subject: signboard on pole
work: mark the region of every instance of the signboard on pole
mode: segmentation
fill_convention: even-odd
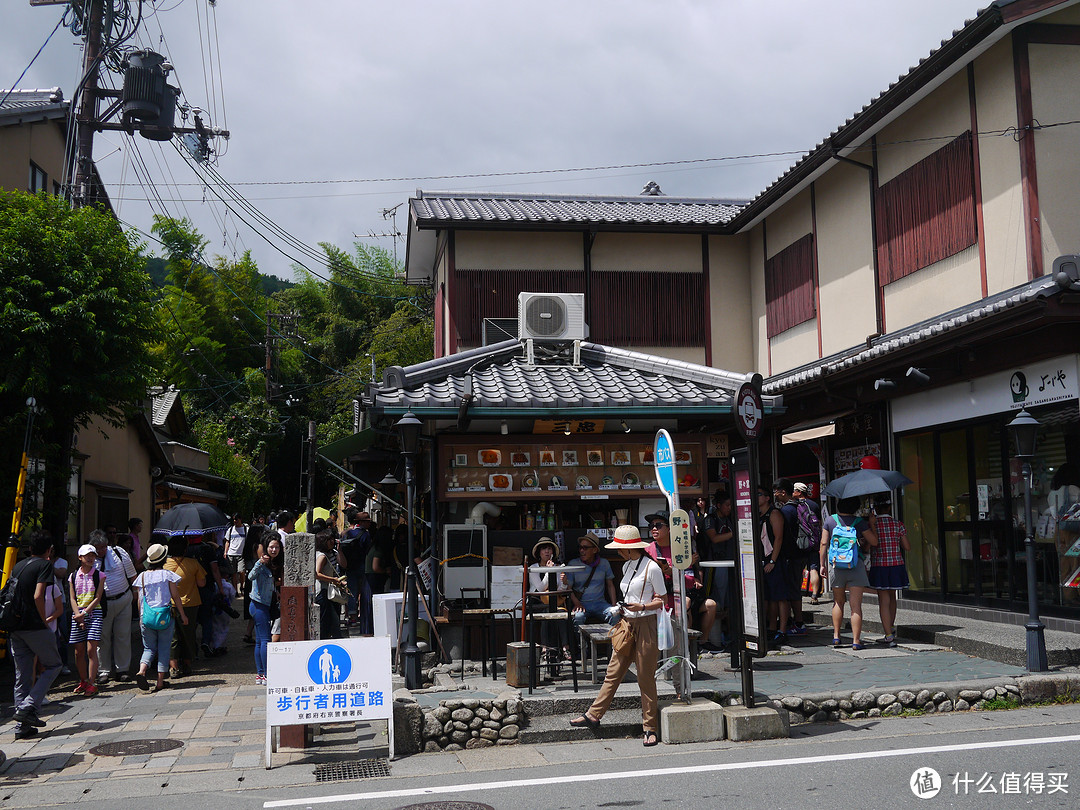
[[[751,480],[749,466],[744,463],[736,467],[734,474],[737,553],[738,557],[744,644],[746,649],[757,658],[766,654],[762,611],[763,601],[762,595],[763,583],[760,562],[762,553],[759,549],[760,542],[755,535],[754,527],[758,522],[753,519],[756,508],[756,490]]]
[[[672,568],[679,570],[689,567],[692,550],[689,539],[689,517],[685,511],[678,509],[678,481],[676,470],[674,443],[666,429],[659,429],[654,440],[654,469],[659,488],[667,496],[669,516],[669,537],[671,542]],[[677,651],[682,660],[675,685],[678,697],[689,703],[690,697],[690,673],[688,661],[689,648],[686,621],[677,619],[685,615],[685,584],[683,576],[673,572],[672,579],[676,622],[680,630],[677,641]],[[685,562],[681,569],[678,562]],[[677,530],[679,539],[676,546]]]
[[[672,567],[681,571],[691,567],[693,551],[689,514],[684,510],[680,509],[670,510],[669,527],[669,534],[672,553]]]
[[[271,729],[275,726],[387,720],[390,757],[394,757],[393,720],[393,689],[391,679],[391,649],[388,635],[319,641],[298,641],[267,644],[266,762],[269,769],[271,761]]]
[[[678,489],[678,481],[676,472],[674,444],[669,433],[664,429],[659,429],[654,440],[654,467],[657,482],[661,491],[668,499],[671,512],[677,507]]]

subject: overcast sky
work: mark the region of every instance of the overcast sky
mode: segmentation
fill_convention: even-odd
[[[392,231],[381,211],[406,202],[417,188],[580,194],[637,194],[648,180],[656,180],[667,195],[752,198],[790,166],[795,156],[692,165],[517,176],[374,180],[592,167],[808,150],[947,38],[981,7],[975,0],[711,0],[548,0],[530,4],[508,0],[378,3],[359,0],[159,0],[147,9],[138,43],[168,54],[187,102],[209,111],[210,123],[233,134],[215,169],[238,189],[273,222],[309,246],[325,241],[349,248],[355,237]],[[95,156],[121,220],[146,230],[161,204],[150,205],[132,166],[141,157],[168,214],[191,218],[211,243],[210,252],[227,256],[250,247],[263,272],[290,278],[290,262],[215,200],[171,146],[156,143],[115,133],[103,133],[96,141]],[[29,0],[3,0],[0,23],[0,88],[10,88],[59,20],[62,6],[29,7]],[[78,80],[80,44],[68,28],[60,28],[21,82],[20,88],[60,87],[69,98]],[[397,228],[406,231],[407,210],[398,209]],[[392,238],[366,239],[393,251]]]

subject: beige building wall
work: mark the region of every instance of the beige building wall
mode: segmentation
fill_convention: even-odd
[[[709,260],[710,278],[709,282],[712,352],[712,366],[726,370],[746,373],[758,370],[754,360],[753,321],[751,306],[751,283],[747,268],[750,262],[749,237],[746,233],[726,237],[709,236]]]
[[[750,281],[750,300],[751,326],[753,338],[755,370],[766,376],[770,375],[769,345],[765,312],[764,267],[765,259],[761,224],[747,232],[749,258],[748,267],[748,274]]]
[[[1080,252],[1080,126],[1070,125],[1039,130],[1035,133],[1036,165],[1043,253],[1043,271],[1051,273],[1053,260],[1060,255]],[[1031,44],[1029,48],[1033,116],[1044,125],[1075,120],[1080,107],[1080,46]]]
[[[582,233],[578,232],[539,233],[519,231],[480,231],[456,230],[455,235],[455,268],[460,269],[490,270],[513,269],[569,270],[582,270],[584,265]]]
[[[819,359],[817,347],[817,319],[815,318],[794,326],[771,340],[771,362],[772,374],[778,374],[812,362]]]
[[[886,286],[884,290],[885,330],[890,333],[931,317],[968,304],[981,298],[981,286],[978,251],[977,245],[973,245],[960,253],[922,269]]]
[[[598,233],[591,251],[592,269],[596,271],[696,272],[702,271],[702,257],[701,238],[700,234],[648,234],[613,232]],[[582,239],[579,235],[579,253]]]
[[[1019,147],[1012,137],[981,135],[979,141],[982,192],[983,232],[987,269],[987,291],[991,295],[1025,282],[1027,278],[1027,254],[1024,230],[1024,214],[1020,172]],[[1005,131],[1016,126],[1017,117],[1015,85],[1011,39],[999,43],[977,59],[974,65],[977,118],[980,133]]]
[[[9,191],[19,190],[27,192],[29,185],[29,166],[31,160],[48,174],[48,190],[52,191],[54,182],[62,182],[64,147],[63,131],[57,122],[46,121],[38,123],[0,127],[0,188]]]
[[[135,427],[129,424],[122,428],[114,428],[99,417],[94,417],[88,426],[78,433],[77,450],[87,456],[82,469],[84,498],[80,541],[84,540],[92,529],[98,528],[98,489],[87,481],[100,481],[131,489],[127,496],[129,517],[141,517],[149,523],[153,517],[153,495],[150,471],[152,461],[150,453],[141,440]],[[123,498],[123,493],[105,492],[104,494]]]
[[[627,350],[664,357],[676,360],[707,366],[704,347],[674,347],[624,346]]]
[[[966,71],[960,71],[904,115],[884,128],[877,137],[878,182],[883,185],[903,171],[939,149],[952,139],[970,129],[970,107]]]
[[[770,258],[799,239],[812,232],[812,211],[810,203],[810,191],[806,190],[796,196],[777,211],[769,215],[766,220],[766,230],[767,254],[766,258]]]
[[[877,332],[875,295],[876,289],[873,262],[874,251],[870,199],[870,171],[846,164],[839,163],[815,183],[817,226],[816,246],[818,259],[819,305],[818,316],[821,322],[822,355],[826,356],[864,342],[867,336]]]

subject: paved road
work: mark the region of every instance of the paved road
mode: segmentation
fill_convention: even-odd
[[[351,807],[379,810],[436,802],[475,802],[500,810],[536,808],[655,807],[825,807],[876,808],[941,806],[991,808],[1034,807],[1076,807],[1080,786],[1080,705],[886,719],[795,727],[791,740],[738,743],[726,742],[664,747],[648,751],[633,739],[478,750],[408,758],[392,765],[392,777],[325,784],[296,784],[295,768],[269,771],[261,784],[208,790],[190,782],[181,790],[148,783],[144,794],[156,810],[191,810],[202,807],[284,808]],[[937,797],[918,799],[909,784],[915,772],[925,776],[928,767],[939,773]],[[116,808],[116,801],[82,798],[80,808]],[[275,785],[274,776],[283,778],[291,770],[289,782]]]

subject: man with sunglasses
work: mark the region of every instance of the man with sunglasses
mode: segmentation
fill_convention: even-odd
[[[715,601],[708,596],[696,571],[699,555],[695,550],[692,559],[692,566],[684,571],[684,587],[686,598],[685,610],[690,618],[698,617],[703,640],[700,649],[709,652],[716,652],[720,649],[708,641],[716,616],[717,606]],[[673,609],[674,603],[672,553],[670,539],[669,511],[660,509],[657,513],[647,515],[646,520],[649,526],[652,543],[646,548],[645,553],[652,557],[660,566],[668,591],[666,598],[667,608]],[[673,616],[674,621],[680,621],[678,616]]]
[[[565,585],[572,591],[573,621],[576,628],[584,624],[603,621],[613,626],[619,620],[620,614],[614,607],[618,600],[614,583],[614,576],[608,561],[599,555],[599,539],[591,532],[578,539],[578,557],[570,561],[571,566],[582,565],[586,570],[569,572],[564,575]]]

